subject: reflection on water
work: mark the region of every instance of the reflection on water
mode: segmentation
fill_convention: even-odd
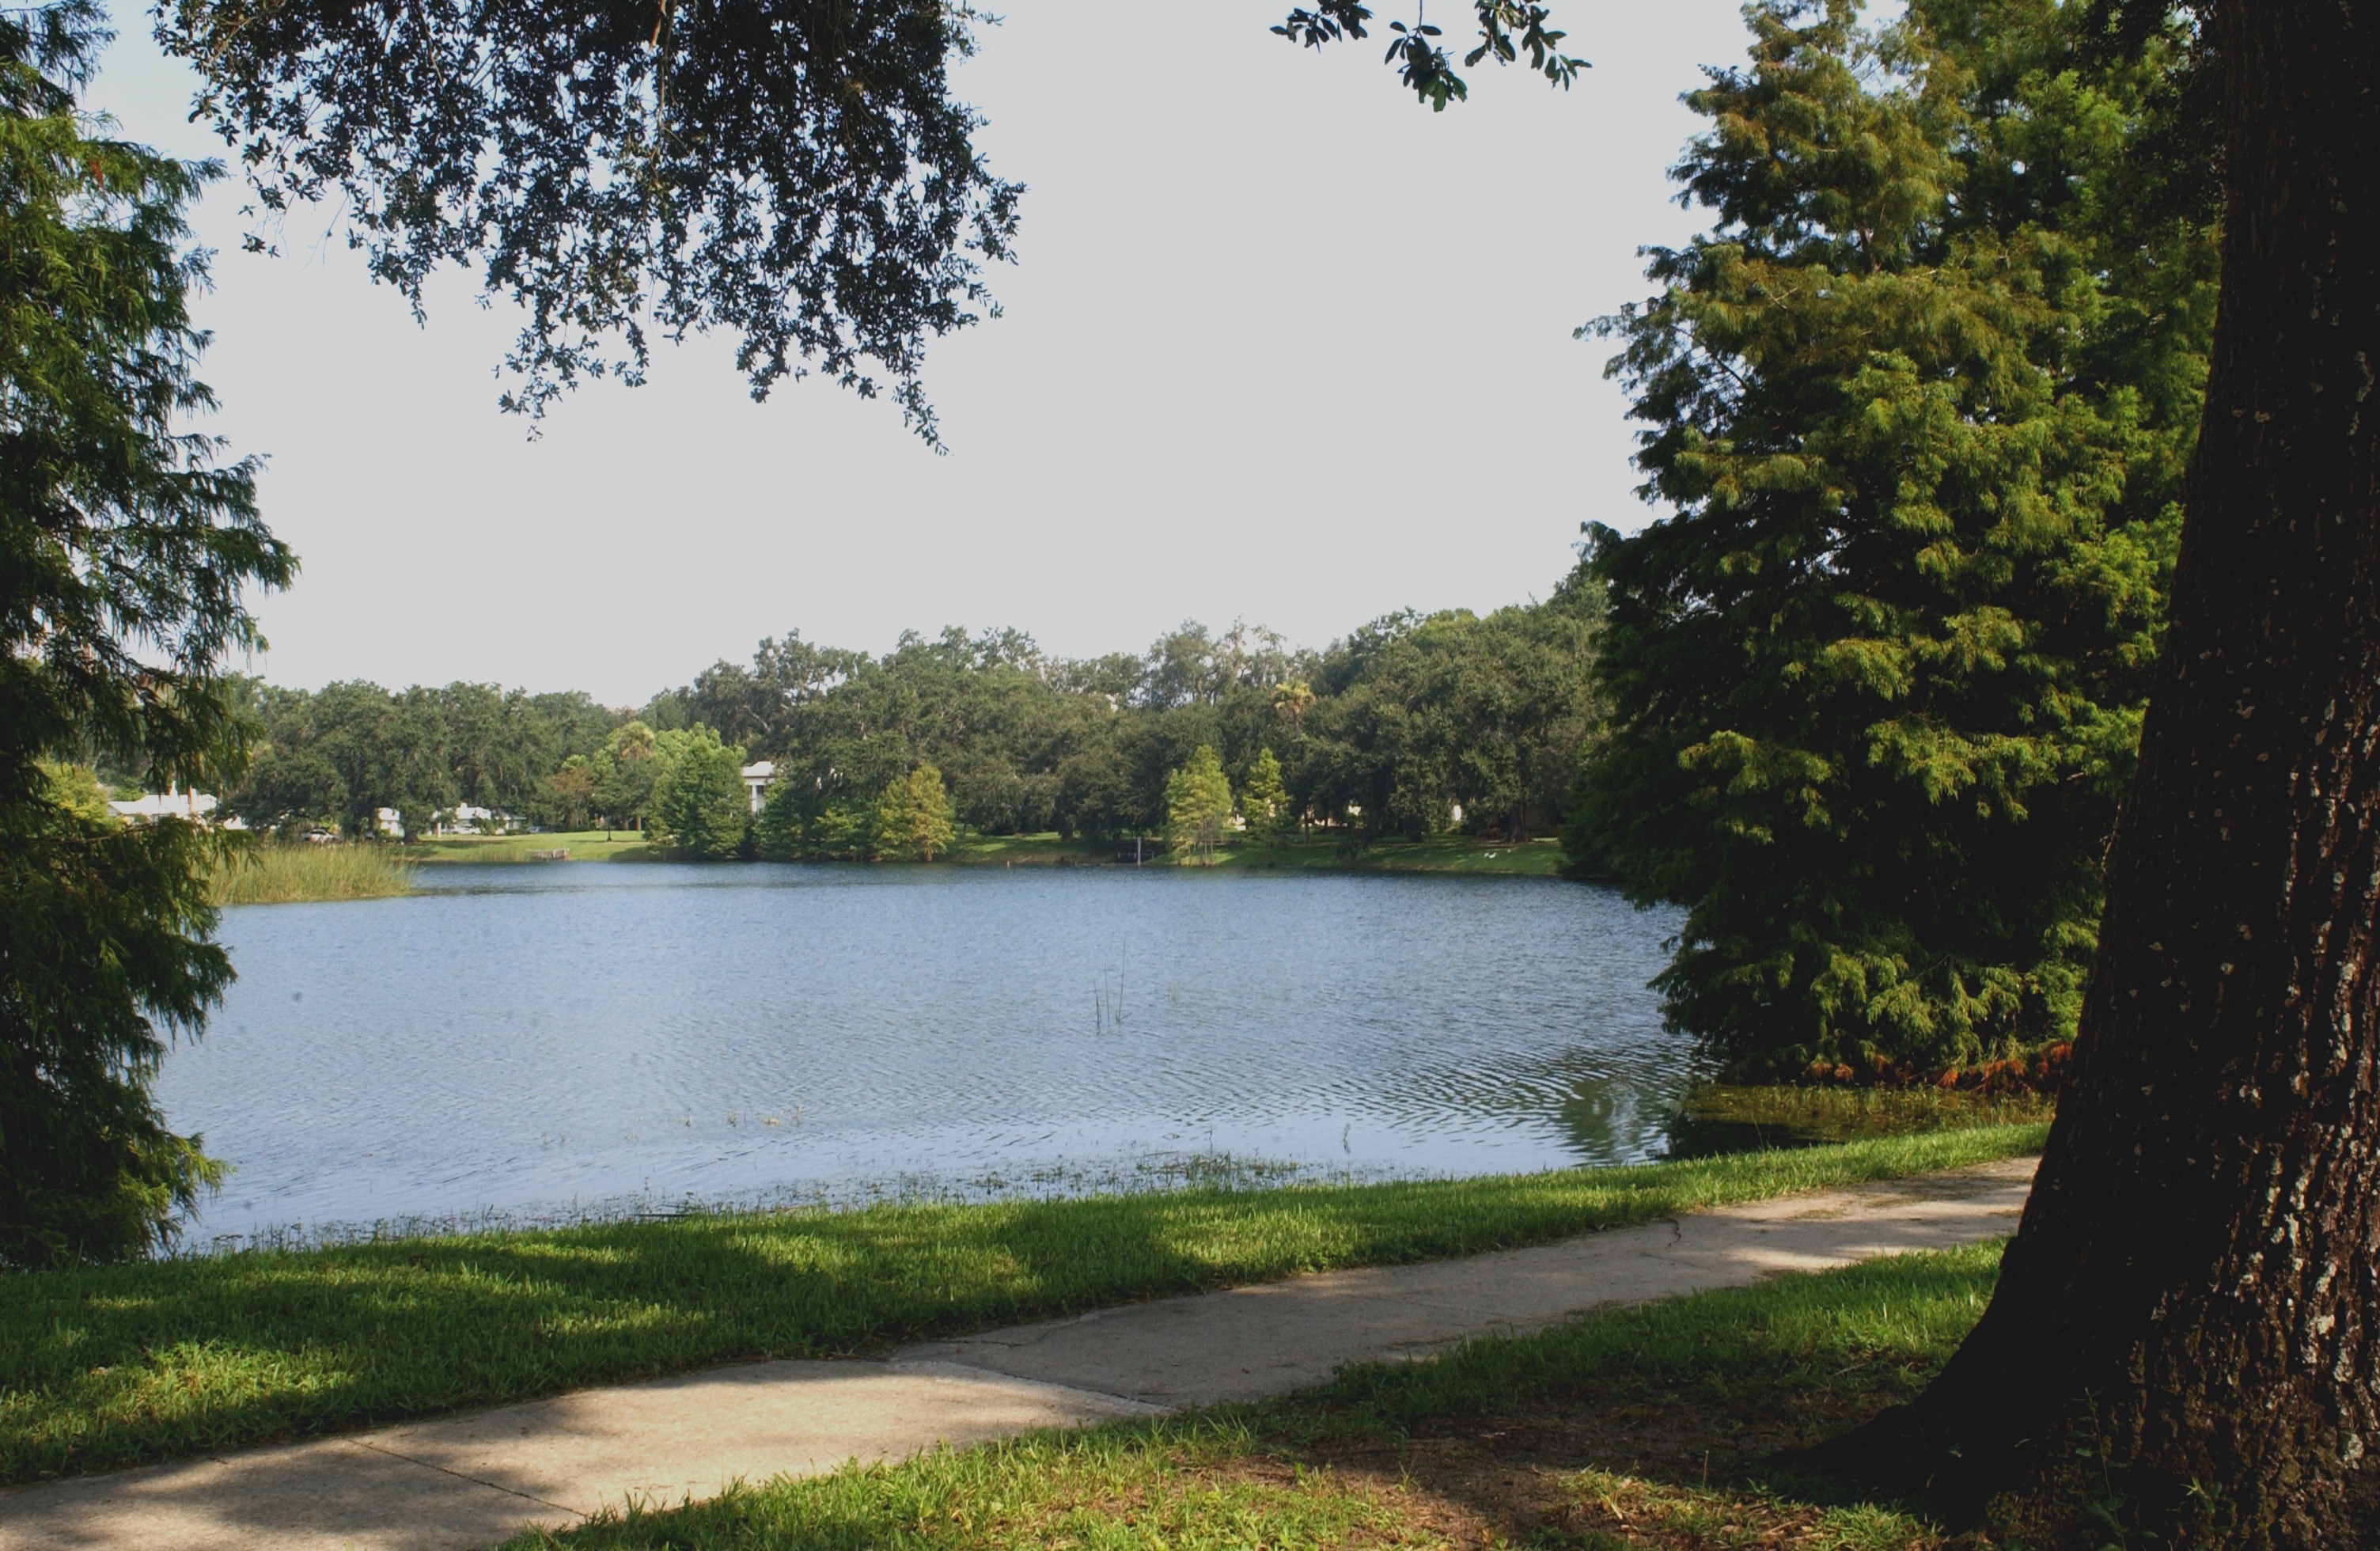
[[[1662,1032],[1648,981],[1675,922],[1594,888],[1532,880],[1069,869],[605,866],[436,868],[415,899],[230,910],[222,930],[241,976],[204,1042],[169,1056],[158,1085],[167,1114],[237,1170],[202,1216],[197,1238],[291,1225],[484,1212],[534,1219],[638,1198],[667,1202],[847,1194],[909,1179],[950,1187],[1113,1179],[1184,1154],[1221,1153],[1319,1172],[1487,1172],[1652,1157],[1691,1071],[1684,1043]]]

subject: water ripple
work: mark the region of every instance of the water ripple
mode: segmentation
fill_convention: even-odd
[[[873,1189],[893,1180],[1110,1176],[1122,1159],[1207,1150],[1315,1170],[1456,1173],[1632,1160],[1650,1154],[1691,1064],[1645,988],[1676,922],[1596,889],[1531,880],[1134,871],[617,866],[445,868],[410,900],[232,910],[222,931],[241,975],[207,1040],[169,1056],[158,1086],[168,1115],[237,1169],[202,1218],[201,1234],[404,1217],[554,1216],[577,1203],[633,1197],[734,1199],[783,1191]]]

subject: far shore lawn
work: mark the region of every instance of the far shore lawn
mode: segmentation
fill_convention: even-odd
[[[1560,842],[1551,836],[1515,843],[1452,834],[1419,840],[1386,839],[1359,842],[1346,835],[1310,831],[1266,848],[1235,839],[1215,852],[1216,866],[1306,871],[1372,871],[1451,873],[1503,876],[1558,877],[1563,865]],[[1099,842],[1067,842],[1051,833],[1022,836],[964,836],[953,842],[949,859],[959,864],[1062,865],[1108,865],[1133,849],[1131,841]],[[1150,865],[1173,866],[1161,840],[1146,842]]]
[[[876,1545],[921,1551],[998,1551],[1020,1545],[1139,1551],[1248,1551],[1318,1547],[1571,1551],[1936,1551],[1947,1537],[1910,1504],[1865,1500],[1777,1469],[1775,1453],[1837,1435],[1917,1393],[1957,1347],[1989,1301],[2003,1245],[1998,1242],[1890,1259],[1589,1315],[1533,1337],[1480,1339],[1428,1362],[1353,1368],[1327,1387],[1277,1400],[1024,1437],[811,1477],[741,1484],[706,1503],[647,1505],[554,1534],[532,1532],[506,1545],[515,1551],[830,1551]]]
[[[1159,1296],[1274,1279],[1307,1270],[1451,1257],[1864,1180],[1916,1175],[2038,1150],[2045,1126],[1987,1125],[1626,1168],[1472,1179],[965,1203],[900,1203],[858,1209],[735,1213],[183,1258],[109,1267],[0,1276],[0,1483],[79,1473],[293,1436],[310,1436],[744,1360],[839,1355]]]
[[[530,863],[532,853],[565,850],[569,862],[652,858],[652,853],[641,832],[625,829],[609,831],[594,830],[510,834],[488,836],[443,836],[416,841],[400,848],[407,861],[431,865],[454,863]]]

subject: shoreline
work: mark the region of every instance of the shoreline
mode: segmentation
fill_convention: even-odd
[[[1543,878],[1562,877],[1562,854],[1559,840],[1548,836],[1515,843],[1447,835],[1420,841],[1388,839],[1353,843],[1336,837],[1296,839],[1268,849],[1248,845],[1220,847],[1212,870],[1174,863],[1154,841],[1145,866],[1188,870],[1345,871]],[[426,868],[462,865],[553,865],[592,862],[650,862],[674,859],[632,830],[436,838],[401,847],[403,862]],[[783,865],[893,866],[1110,866],[1133,865],[1116,859],[1130,842],[1064,841],[1053,833],[1010,836],[965,835],[954,841],[948,854],[930,863],[818,859]],[[560,857],[532,854],[555,851],[566,854]]]

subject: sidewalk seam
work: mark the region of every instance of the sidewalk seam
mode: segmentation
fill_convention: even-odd
[[[549,1508],[582,1520],[589,1516],[581,1509],[536,1496],[504,1484],[464,1472],[370,1442],[366,1437],[355,1436],[345,1440],[390,1459],[411,1464]]]
[[[946,1358],[905,1360],[896,1356],[886,1361],[889,1371],[941,1376],[1023,1387],[1058,1397],[1078,1398],[1100,1403],[1103,1407],[1120,1408],[1128,1415],[1164,1415],[1172,1409],[1122,1395],[1023,1376]]]

